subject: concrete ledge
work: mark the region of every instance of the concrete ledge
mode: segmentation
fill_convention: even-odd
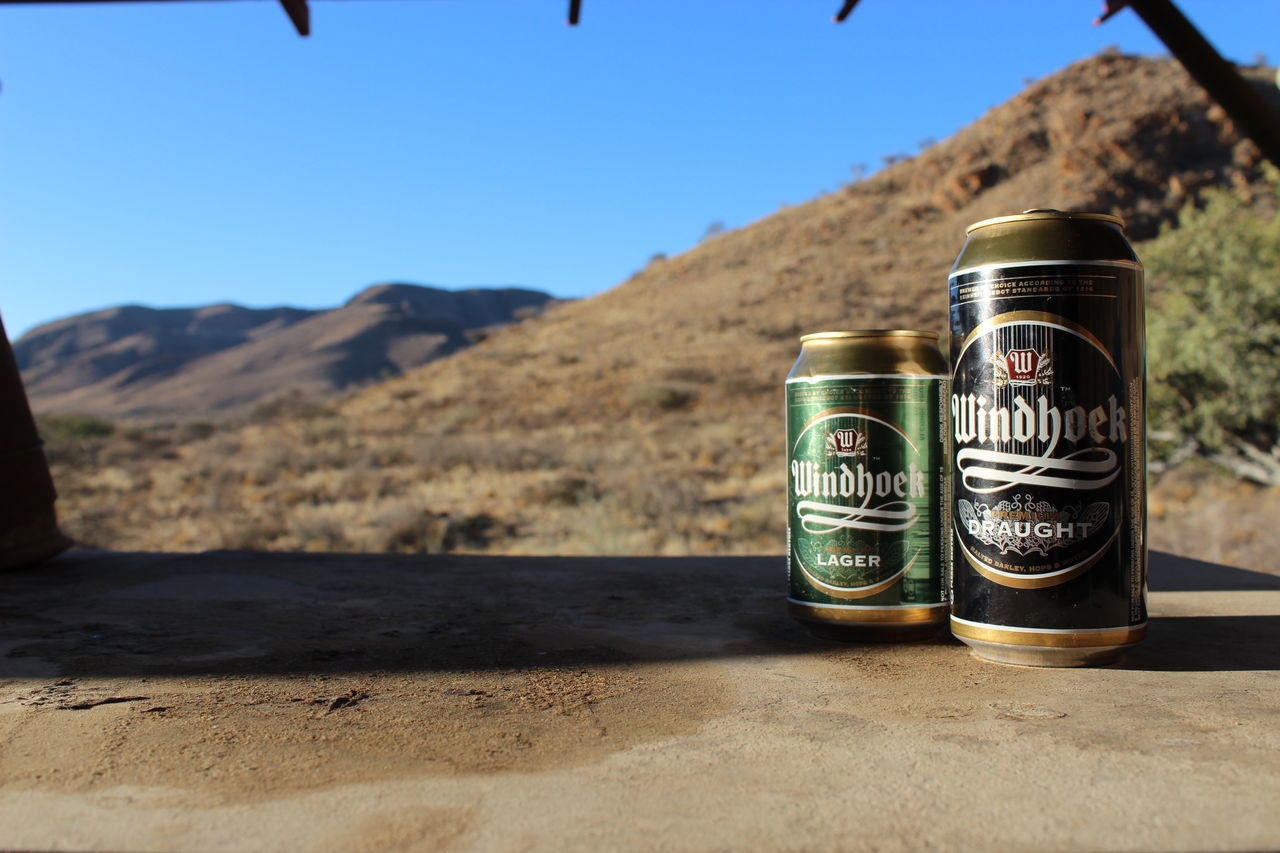
[[[80,551],[36,569],[0,574],[0,848],[91,850],[707,849],[1187,850],[1276,848],[1280,836],[1280,578],[1158,554],[1153,556],[1151,637],[1116,666],[1089,670],[1024,669],[985,663],[951,641],[901,646],[845,646],[812,640],[784,615],[781,558],[599,558],[403,557],[290,554],[126,554]]]

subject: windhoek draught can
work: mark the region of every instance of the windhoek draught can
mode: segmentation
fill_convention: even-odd
[[[946,541],[944,471],[946,458],[942,443],[945,366],[934,333],[898,330],[820,332],[802,337],[802,351],[786,382],[789,514],[788,519],[789,611],[816,635],[840,640],[907,640],[938,634],[948,615],[942,585]]]
[[[1071,666],[1107,662],[1144,637],[1146,628],[1144,296],[1142,267],[1123,234],[1123,222],[1110,215],[1033,210],[970,225],[967,241],[950,275],[952,369],[949,410],[952,451],[952,632],[981,656],[1006,663],[1048,666]]]

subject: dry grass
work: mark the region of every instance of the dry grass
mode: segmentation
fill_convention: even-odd
[[[569,426],[481,434],[419,430],[408,435],[361,428],[327,409],[308,418],[220,429],[187,425],[134,425],[110,435],[50,442],[64,528],[85,546],[172,551],[212,549],[424,553],[447,551],[567,555],[780,553],[784,550],[785,478],[773,412],[700,427],[694,414],[671,413],[657,421],[633,421],[624,429]],[[1151,483],[1151,547],[1224,564],[1276,573],[1275,554],[1280,552],[1280,490],[1248,484],[1194,460],[1162,475]]]
[[[700,430],[695,418],[661,409],[663,420],[589,429],[571,425],[533,429],[469,431],[436,421],[402,432],[385,417],[350,422],[332,408],[281,421],[227,426],[193,439],[190,428],[164,424],[135,424],[113,433],[50,443],[50,456],[61,495],[59,506],[66,531],[85,545],[123,549],[203,550],[207,548],[363,552],[501,551],[511,553],[753,553],[777,551],[784,523],[776,505],[783,483],[782,467],[762,473],[757,463],[743,460],[767,451],[763,432],[727,423]]]
[[[1280,575],[1277,556],[1280,552],[1280,487],[1265,487],[1242,481],[1204,462],[1192,461],[1164,474],[1154,483],[1149,507],[1151,547],[1205,560]]]

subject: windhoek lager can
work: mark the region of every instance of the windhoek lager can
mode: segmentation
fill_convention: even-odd
[[[902,330],[866,330],[818,333],[802,336],[802,351],[786,381],[789,513],[788,518],[789,612],[816,635],[839,640],[910,640],[937,634],[945,623],[947,612],[942,586],[946,538],[944,472],[946,457],[941,440],[946,366],[934,333]]]
[[[952,632],[982,657],[1006,663],[1047,666],[1072,666],[1108,662],[1146,634],[1144,293],[1143,269],[1123,233],[1123,221],[1111,215],[1032,210],[974,224],[950,275],[951,354],[952,368],[949,409],[952,450]]]

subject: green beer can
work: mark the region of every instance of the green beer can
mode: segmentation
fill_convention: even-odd
[[[938,633],[948,617],[944,572],[948,536],[944,434],[946,366],[934,333],[909,330],[858,330],[803,335],[801,354],[786,380],[789,612],[818,637],[850,641],[898,641],[924,638]]]

